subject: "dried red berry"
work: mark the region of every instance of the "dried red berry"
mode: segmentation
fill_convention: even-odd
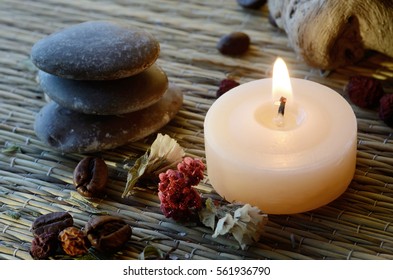
[[[237,3],[244,8],[253,9],[258,9],[264,5],[266,4],[267,0],[237,0]]]
[[[231,79],[225,79],[221,81],[218,89],[216,93],[216,97],[218,98],[219,97],[231,89],[240,85],[239,83]]]
[[[356,105],[362,108],[367,108],[369,109],[378,106],[380,98],[384,95],[384,91],[381,82],[375,78],[362,76],[354,76],[350,78],[346,88],[347,93],[351,101]]]
[[[218,42],[217,47],[217,48],[221,53],[225,55],[236,56],[244,54],[248,49],[250,45],[250,38],[246,33],[242,32],[233,32],[226,35],[222,36]]]
[[[379,115],[380,119],[384,121],[387,125],[393,127],[393,94],[385,94],[380,100]]]
[[[75,227],[72,226],[65,229],[59,233],[58,238],[64,251],[67,255],[74,256],[83,255],[87,253],[88,251],[88,245],[87,238],[84,234],[84,232],[79,229]]]

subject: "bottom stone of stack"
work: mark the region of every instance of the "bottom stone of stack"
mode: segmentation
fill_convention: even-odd
[[[35,120],[34,129],[37,136],[42,141],[51,147],[56,149],[64,153],[90,153],[115,148],[124,145],[128,143],[137,141],[157,131],[173,119],[180,109],[183,102],[183,95],[180,89],[173,84],[169,84],[167,91],[160,100],[151,106],[141,110],[130,113],[118,115],[93,115],[80,113],[67,109],[52,101],[43,107],[36,116]]]

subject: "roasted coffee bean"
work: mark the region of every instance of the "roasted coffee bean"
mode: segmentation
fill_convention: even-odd
[[[110,216],[97,216],[90,219],[85,226],[84,229],[85,234],[93,247],[98,250],[104,252],[115,252],[121,249],[130,238],[132,234],[132,229],[125,221],[118,217]]]
[[[266,4],[267,0],[237,0],[237,3],[244,8],[253,9],[258,9],[262,7],[262,6]]]
[[[103,196],[104,192],[107,181],[108,175],[108,169],[106,164],[103,159],[91,156],[89,156],[84,158],[79,162],[74,171],[73,176],[74,184],[78,193],[86,197],[94,197]]]
[[[42,233],[41,235],[37,236],[35,236],[31,243],[31,244],[29,252],[33,259],[47,259],[55,253],[58,247],[58,238],[57,240],[58,235],[55,233]]]
[[[232,32],[232,33],[222,36],[219,41],[217,45],[217,49],[223,54],[225,55],[236,56],[243,54],[247,51],[250,45],[250,37],[246,34],[242,32]]]
[[[39,236],[43,234],[57,234],[64,229],[68,227],[73,225],[73,219],[71,215],[67,212],[55,212],[39,216],[32,224],[31,230],[34,236]]]

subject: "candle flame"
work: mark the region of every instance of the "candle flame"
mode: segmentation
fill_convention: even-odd
[[[282,97],[286,98],[286,103],[290,102],[293,98],[292,93],[292,88],[288,71],[287,67],[283,59],[279,57],[275,61],[273,69],[272,95],[273,101],[274,103],[279,105],[280,104],[280,100]]]

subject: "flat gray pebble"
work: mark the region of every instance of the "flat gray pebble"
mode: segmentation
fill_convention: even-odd
[[[42,89],[53,101],[66,108],[79,112],[87,114],[110,115],[127,113],[139,110],[150,106],[159,100],[167,90],[168,84],[168,80],[166,74],[155,64],[141,73],[130,77],[116,80],[98,81],[85,81],[65,79],[39,70],[39,82]]]
[[[88,21],[65,28],[46,37],[35,43],[31,51],[31,59],[37,68],[48,73],[65,78],[80,80],[107,80],[123,78],[131,76],[141,72],[151,66],[159,56],[160,48],[159,42],[149,33],[143,30],[104,21]]]
[[[183,95],[179,88],[173,85],[169,84],[168,89],[162,98],[158,102],[147,108],[131,113],[120,115],[109,115],[105,116],[81,114],[62,107],[53,101],[44,106],[36,116],[34,127],[36,135],[47,145],[64,153],[90,153],[115,148],[123,145],[127,143],[137,141],[157,131],[173,119],[182,106]]]

